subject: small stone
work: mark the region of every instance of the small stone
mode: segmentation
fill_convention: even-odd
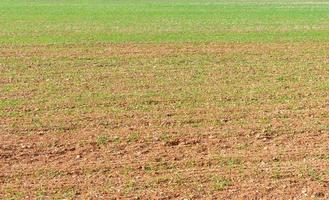
[[[302,193],[304,196],[308,196],[307,193],[307,189],[305,188],[302,189]]]

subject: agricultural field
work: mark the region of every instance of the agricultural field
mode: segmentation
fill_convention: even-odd
[[[114,0],[0,0],[0,199],[238,199],[329,199],[329,1],[315,0]]]

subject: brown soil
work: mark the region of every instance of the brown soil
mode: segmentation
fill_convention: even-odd
[[[185,43],[181,44],[102,44],[90,46],[77,45],[21,46],[9,46],[0,48],[0,84],[4,86],[0,95],[0,153],[0,199],[203,199],[329,199],[329,89],[328,85],[329,44],[306,43],[290,44],[251,44],[214,43],[200,44]],[[110,96],[88,96],[82,100],[77,97],[87,91],[91,94],[107,94]],[[57,84],[61,86],[60,90],[53,90],[48,94]]]

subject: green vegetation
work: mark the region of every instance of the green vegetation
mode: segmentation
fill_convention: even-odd
[[[218,190],[220,191],[226,189],[226,187],[230,186],[231,184],[232,186],[232,181],[229,179],[222,177],[214,177],[213,180],[213,188],[214,190]]]
[[[109,137],[106,135],[101,135],[97,137],[97,143],[99,146],[104,145],[106,145],[109,141]]]
[[[35,44],[68,43],[123,42],[168,42],[199,41],[239,41],[243,42],[254,41],[329,41],[329,4],[325,1],[280,0],[274,1],[234,1],[216,0],[194,1],[181,0],[169,1],[159,0],[153,1],[149,0],[131,1],[125,0],[121,1],[115,0],[106,1],[102,0],[88,0],[48,1],[6,0],[0,2],[0,44]]]

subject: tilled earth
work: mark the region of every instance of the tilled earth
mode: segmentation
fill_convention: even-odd
[[[0,47],[0,199],[329,199],[329,43],[231,43],[125,44],[4,46]]]

